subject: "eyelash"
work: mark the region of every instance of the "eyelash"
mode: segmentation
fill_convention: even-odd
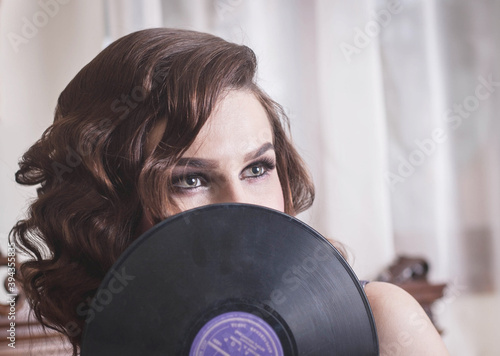
[[[257,161],[252,163],[246,167],[243,171],[243,172],[254,167],[263,167],[265,172],[260,175],[256,176],[251,176],[247,178],[249,179],[258,179],[263,177],[267,175],[273,170],[274,170],[276,165],[274,161],[275,160],[273,160],[269,158],[265,157]]]
[[[200,186],[192,187],[184,187],[176,186],[176,184],[180,184],[179,183],[188,179],[193,178],[201,180],[201,184],[207,183],[209,181],[204,174],[194,172],[196,173],[192,173],[184,175],[180,175],[172,177],[172,181],[173,189],[180,192],[185,191],[191,191],[200,188]]]
[[[172,184],[174,189],[178,192],[185,192],[194,191],[200,188],[205,184],[210,182],[206,175],[200,172],[195,172],[184,175],[172,176]],[[241,171],[244,172],[254,167],[263,167],[265,171],[261,174],[256,176],[251,176],[244,178],[253,180],[260,179],[266,176],[275,169],[276,165],[275,160],[266,157],[250,164]],[[201,179],[201,186],[191,187],[180,187],[175,185],[185,180],[190,178]]]

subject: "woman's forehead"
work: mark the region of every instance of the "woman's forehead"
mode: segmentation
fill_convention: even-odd
[[[222,97],[215,107],[207,122],[203,127],[193,143],[184,154],[184,156],[194,156],[202,158],[223,158],[231,154],[245,155],[259,149],[264,143],[273,143],[273,136],[271,126],[266,112],[261,104],[251,92],[240,90],[232,90]]]
[[[273,134],[267,113],[260,102],[251,91],[241,90],[231,90],[222,95],[208,119],[196,137],[192,145],[188,147],[183,156],[214,158],[214,155],[223,155],[229,152],[243,154],[254,151],[266,143],[274,143]],[[167,127],[167,119],[157,122],[146,138],[145,149],[147,154],[151,153],[160,142]]]

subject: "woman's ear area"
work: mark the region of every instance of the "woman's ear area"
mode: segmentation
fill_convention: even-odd
[[[370,282],[365,287],[365,292],[368,298],[376,324],[379,341],[381,355],[390,355],[419,356],[423,355],[446,356],[449,354],[439,334],[431,321],[419,303],[409,294],[401,288],[393,284],[381,282]]]

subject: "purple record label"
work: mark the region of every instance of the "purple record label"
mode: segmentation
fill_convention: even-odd
[[[264,320],[252,314],[244,312],[230,312],[219,315],[212,319],[203,326],[196,336],[192,344],[189,356],[241,356],[245,355],[256,356],[283,356],[283,349],[276,333]]]

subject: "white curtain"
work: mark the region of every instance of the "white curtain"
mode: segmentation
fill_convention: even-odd
[[[408,1],[401,12],[380,36],[389,138],[389,168],[392,191],[391,197],[395,247],[398,252],[425,255],[432,263],[435,278],[448,280],[451,287],[437,313],[444,323],[457,326],[457,331],[448,335],[453,354],[474,355],[492,355],[495,349],[493,326],[500,315],[499,290],[500,231],[499,227],[500,207],[500,127],[496,114],[500,106],[499,28],[496,20],[500,12],[500,3],[488,1],[427,1]]]
[[[496,351],[494,326],[500,314],[499,282],[500,238],[499,220],[500,214],[500,128],[497,114],[500,104],[499,27],[496,20],[500,14],[500,3],[488,1],[405,1],[401,12],[395,17],[379,36],[384,86],[389,152],[388,182],[391,188],[391,206],[395,249],[399,253],[423,255],[431,262],[434,278],[447,281],[450,286],[448,293],[435,310],[437,316],[449,331],[445,338],[453,355],[493,355]]]
[[[360,278],[373,278],[398,255],[422,256],[430,262],[430,281],[450,283],[447,294],[435,308],[438,323],[445,330],[444,339],[453,355],[494,355],[496,348],[493,327],[500,318],[500,124],[496,115],[500,108],[500,24],[500,3],[495,1],[381,0],[187,0],[124,0],[62,1],[58,13],[16,52],[5,34],[22,31],[23,17],[30,19],[41,7],[40,2],[3,0],[0,9],[0,65],[1,185],[2,201],[1,232],[5,236],[25,205],[27,193],[15,186],[12,179],[18,157],[49,123],[58,93],[77,71],[105,45],[124,34],[143,28],[161,26],[179,27],[210,32],[232,41],[249,45],[258,55],[260,85],[284,106],[291,120],[294,141],[313,172],[318,194],[314,207],[300,217],[328,237],[339,240],[348,247],[353,267]]]
[[[3,0],[0,4],[0,195],[0,247],[4,252],[7,245],[7,235],[14,223],[21,217],[29,199],[35,195],[35,190],[21,187],[14,183],[14,173],[17,169],[17,162],[21,155],[40,137],[42,133],[51,123],[58,96],[74,75],[102,49],[104,33],[104,13],[101,0],[79,1],[60,0],[48,1],[31,1]]]

